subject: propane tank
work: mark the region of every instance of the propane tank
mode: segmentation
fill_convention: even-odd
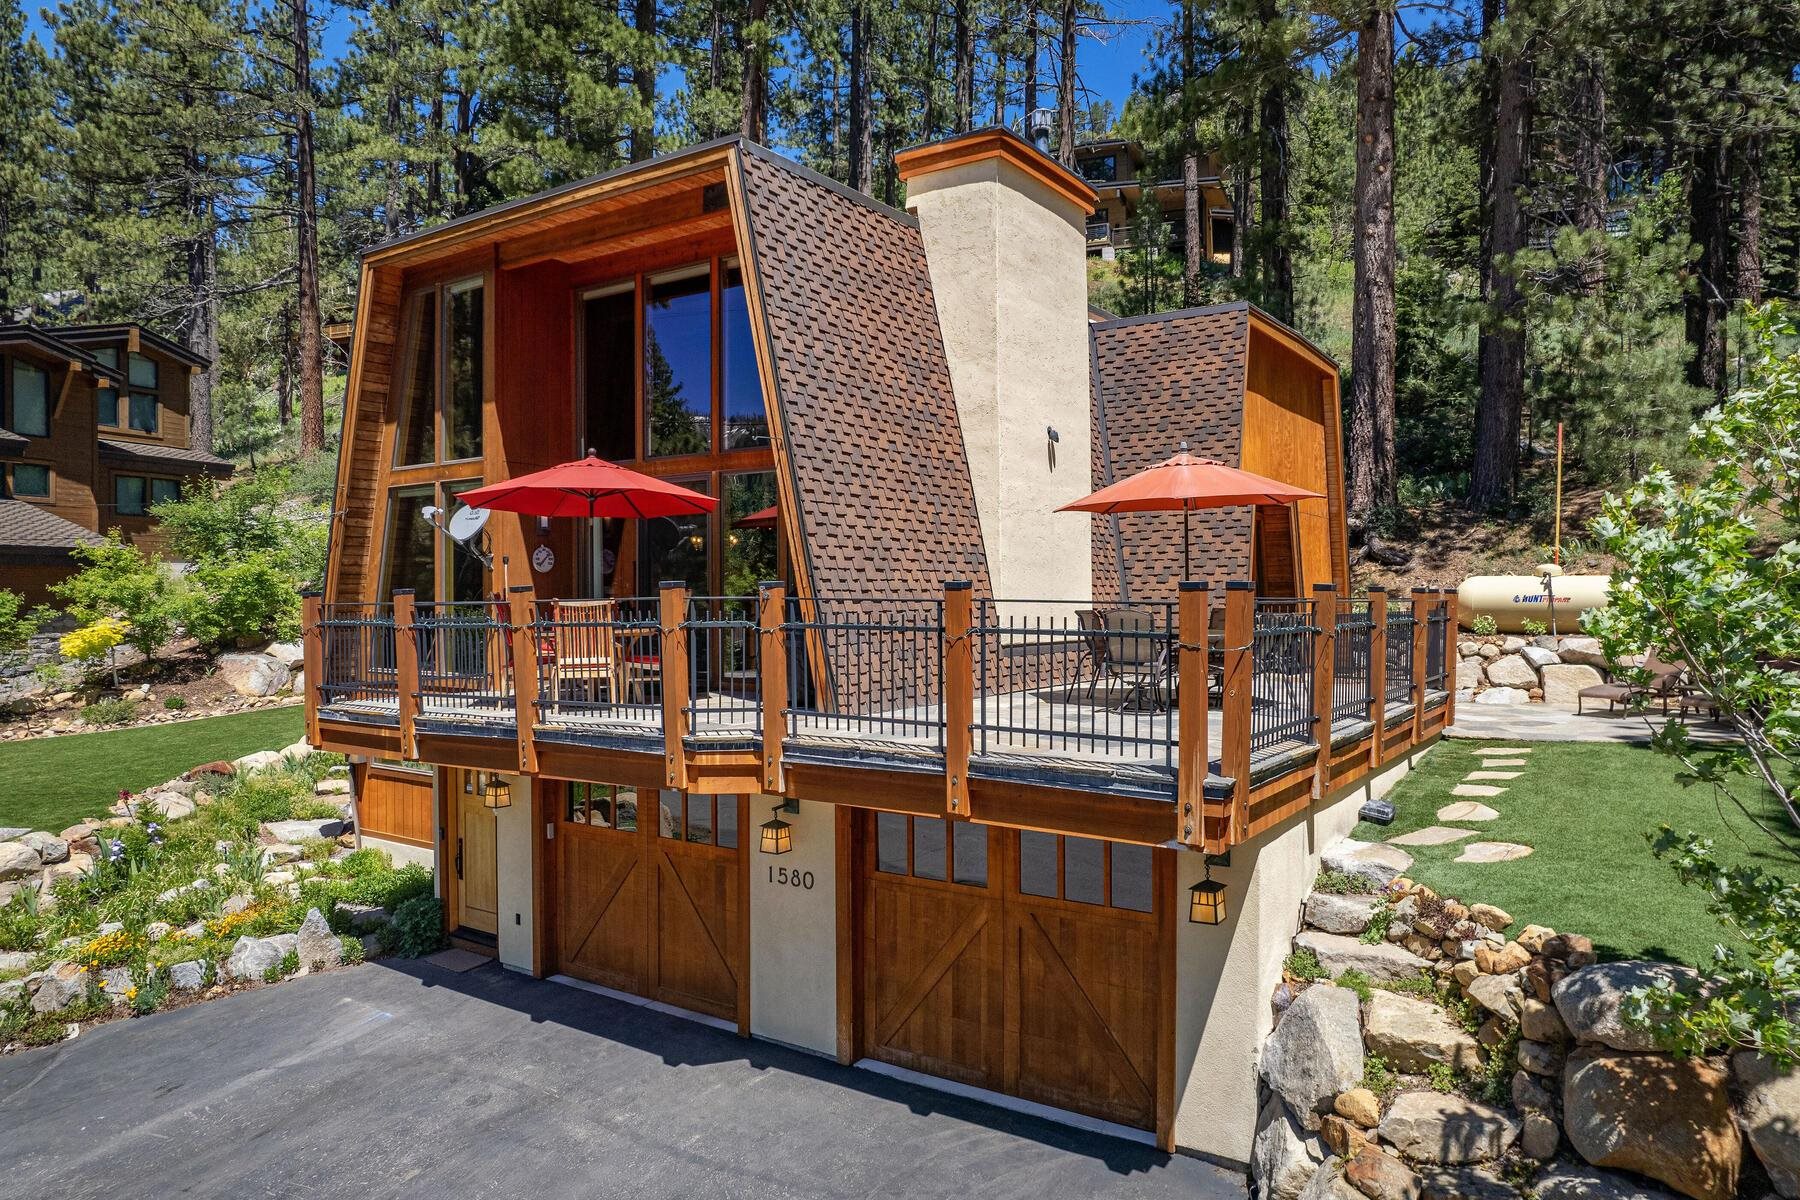
[[[1537,575],[1480,576],[1467,578],[1457,589],[1458,625],[1468,630],[1478,616],[1492,616],[1499,632],[1520,633],[1526,621],[1535,621],[1564,635],[1580,633],[1579,616],[1585,610],[1605,607],[1610,587],[1610,575],[1566,575],[1549,563],[1548,568]]]

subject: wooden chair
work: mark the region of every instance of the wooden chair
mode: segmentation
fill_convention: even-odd
[[[552,635],[547,656],[548,694],[556,702],[575,698],[567,693],[580,691],[587,702],[598,702],[603,687],[609,700],[618,703],[622,697],[623,675],[614,623],[618,612],[613,601],[558,601],[554,602],[552,609]]]

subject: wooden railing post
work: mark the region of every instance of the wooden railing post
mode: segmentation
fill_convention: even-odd
[[[1415,745],[1423,737],[1424,708],[1429,647],[1429,621],[1431,606],[1429,594],[1423,586],[1415,586],[1411,592],[1412,637],[1413,635],[1410,692],[1413,707],[1411,740]]]
[[[508,611],[512,649],[515,716],[519,769],[521,773],[535,774],[538,766],[534,734],[539,693],[538,649],[534,624],[533,589],[531,585],[515,585],[510,588]]]
[[[393,609],[397,696],[402,758],[417,758],[416,724],[419,702],[420,674],[417,643],[413,630],[415,615],[415,594],[412,588],[395,591]]]
[[[783,790],[782,749],[785,736],[788,678],[783,627],[786,596],[785,588],[778,580],[759,584],[760,688],[762,715],[763,788],[769,795],[781,795]]]
[[[942,679],[945,731],[945,767],[947,812],[967,818],[970,814],[967,774],[970,758],[975,699],[972,595],[971,581],[947,581],[944,593],[944,661]]]
[[[1252,699],[1253,694],[1255,597],[1251,581],[1229,581],[1226,586],[1224,636],[1224,686],[1222,708],[1221,771],[1233,780],[1229,836],[1231,844],[1247,839],[1249,822],[1248,805],[1250,782]]]
[[[1370,682],[1370,707],[1369,716],[1374,728],[1370,752],[1370,768],[1379,767],[1383,759],[1383,743],[1385,732],[1387,644],[1387,594],[1385,588],[1377,586],[1369,588],[1370,650],[1369,676]]]
[[[662,714],[665,746],[665,787],[681,789],[686,787],[685,741],[690,677],[690,646],[686,624],[689,607],[689,588],[678,581],[662,581],[660,585],[659,623],[661,627]]]
[[[1455,723],[1458,674],[1460,656],[1456,650],[1458,641],[1457,608],[1456,589],[1442,588],[1439,593],[1444,607],[1444,646],[1446,679],[1445,684],[1446,696],[1444,725],[1446,729]]]
[[[1314,639],[1313,655],[1315,731],[1317,746],[1313,794],[1315,799],[1322,799],[1329,790],[1335,684],[1335,642],[1338,618],[1338,599],[1335,583],[1318,583],[1314,585],[1313,624],[1319,630]]]
[[[323,639],[326,633],[321,626],[323,609],[321,593],[315,591],[302,592],[302,637],[304,689],[302,698],[304,703],[306,735],[309,744],[317,748],[320,742],[319,713],[323,667]]]
[[[1189,845],[1202,846],[1205,838],[1204,787],[1209,770],[1208,737],[1208,656],[1209,588],[1205,581],[1184,581],[1179,584],[1177,623],[1177,685],[1179,698],[1177,740],[1178,840]]]

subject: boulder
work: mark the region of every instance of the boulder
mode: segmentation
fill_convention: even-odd
[[[1383,990],[1374,991],[1365,1013],[1364,1040],[1368,1051],[1381,1056],[1402,1073],[1423,1073],[1436,1063],[1469,1073],[1479,1072],[1483,1061],[1476,1039],[1449,1019],[1436,1005]]]
[[[233,760],[232,765],[237,773],[246,775],[278,766],[284,761],[279,751],[257,751]]]
[[[1480,926],[1496,931],[1504,931],[1514,923],[1514,918],[1504,910],[1489,904],[1478,903],[1469,908],[1469,919]]]
[[[1553,1004],[1544,1003],[1534,996],[1524,996],[1519,1015],[1521,1033],[1524,1038],[1539,1042],[1559,1044],[1568,1041],[1569,1033],[1558,1011]]]
[[[189,781],[198,781],[207,777],[230,777],[236,772],[232,763],[218,760],[194,767],[183,774],[182,779]]]
[[[1516,635],[1504,635],[1501,644],[1501,650],[1503,654],[1516,654],[1530,643],[1526,638]]]
[[[148,941],[153,944],[162,941],[173,931],[173,927],[168,923],[159,921],[150,923],[145,926],[145,935]]]
[[[1506,706],[1521,705],[1531,702],[1528,690],[1522,688],[1506,686],[1495,686],[1479,693],[1474,698],[1473,703],[1488,706]],[[1485,792],[1481,794],[1493,794],[1493,792]]]
[[[292,862],[303,857],[303,852],[299,846],[287,843],[276,843],[263,847],[261,856],[265,867]]]
[[[113,1006],[118,1007],[128,1002],[130,990],[132,986],[130,970],[125,967],[113,967],[101,971],[99,986],[107,999]]]
[[[1481,685],[1484,681],[1482,660],[1478,657],[1469,657],[1459,660],[1456,667],[1455,686],[1459,689],[1472,689]]]
[[[302,967],[307,970],[341,965],[343,960],[341,943],[337,935],[332,932],[323,914],[316,908],[310,908],[296,935],[296,948]]]
[[[1318,1129],[1320,1112],[1328,1111],[1332,1100],[1339,1094],[1360,1084],[1365,1064],[1357,995],[1345,988],[1315,986],[1307,989],[1288,1009],[1264,1045],[1259,1070],[1261,1078],[1308,1130]]]
[[[1555,1098],[1548,1088],[1530,1073],[1521,1070],[1515,1072],[1512,1079],[1511,1096],[1513,1106],[1523,1113],[1540,1112],[1549,1113],[1555,1110]]]
[[[196,807],[194,801],[186,797],[172,793],[158,792],[146,797],[153,811],[166,820],[179,820],[192,815]]]
[[[47,971],[38,976],[31,1004],[33,1012],[41,1014],[62,1011],[84,1000],[88,989],[88,976],[86,971],[74,962],[56,963]],[[32,989],[31,978],[27,978],[27,991]]]
[[[1544,666],[1541,672],[1541,684],[1544,701],[1549,704],[1573,706],[1577,704],[1581,690],[1602,684],[1604,679],[1600,671],[1593,666],[1582,664],[1562,663]]]
[[[0,827],[0,841],[10,841],[21,837],[31,831],[29,827],[12,827]]]
[[[1508,974],[1519,971],[1530,961],[1531,956],[1518,942],[1502,943],[1498,949],[1489,946],[1479,947],[1473,956],[1478,968],[1483,974]]]
[[[1560,665],[1561,661],[1557,653],[1547,648],[1535,645],[1523,647],[1518,654],[1534,667],[1540,669],[1554,665]]]
[[[0,974],[10,974],[25,971],[34,956],[30,952],[20,951],[0,951]]]
[[[1422,1162],[1456,1164],[1484,1161],[1500,1156],[1517,1140],[1521,1125],[1503,1110],[1458,1096],[1429,1092],[1408,1092],[1394,1099],[1378,1131],[1383,1141],[1409,1159]]]
[[[1731,1066],[1741,1097],[1740,1125],[1780,1197],[1800,1197],[1800,1071],[1778,1072],[1768,1059],[1747,1050],[1733,1056]]]
[[[1522,1069],[1536,1075],[1549,1077],[1559,1075],[1564,1065],[1564,1055],[1558,1046],[1527,1040],[1520,1040],[1517,1051],[1517,1062]]]
[[[1659,1181],[1696,1200],[1727,1200],[1735,1194],[1742,1146],[1729,1103],[1727,1070],[1721,1062],[1700,1059],[1680,1060],[1661,1055],[1620,1053],[1588,1047],[1571,1057],[1563,1076],[1564,1125],[1571,1145],[1592,1165],[1633,1171]]]
[[[1325,850],[1321,857],[1321,868],[1361,878],[1373,888],[1383,888],[1412,867],[1414,859],[1403,850],[1381,843],[1368,843],[1346,838]]]
[[[301,667],[304,662],[304,650],[301,644],[294,642],[273,641],[261,651],[261,655],[274,659],[291,670]]]
[[[1656,1050],[1656,1043],[1649,1029],[1628,1026],[1623,1019],[1622,1003],[1632,989],[1672,985],[1685,990],[1698,986],[1698,973],[1687,967],[1643,961],[1624,961],[1587,966],[1571,973],[1553,987],[1554,1004],[1571,1034],[1580,1042],[1601,1044],[1616,1050],[1640,1052]]]
[[[1405,1163],[1375,1147],[1365,1147],[1362,1152],[1345,1162],[1344,1176],[1360,1192],[1371,1200],[1421,1200],[1422,1186],[1420,1179]]]
[[[1373,981],[1399,981],[1413,979],[1430,965],[1426,960],[1393,943],[1363,944],[1357,938],[1305,929],[1294,938],[1296,949],[1311,950],[1332,979],[1336,979],[1349,970],[1358,970]]]
[[[94,837],[98,826],[94,820],[84,820],[60,832],[59,836],[66,841],[73,843]]]
[[[1368,928],[1380,899],[1374,896],[1364,895],[1359,896],[1314,892],[1307,899],[1305,909],[1305,923],[1313,927],[1327,932],[1346,935],[1359,935]]]
[[[42,869],[43,863],[37,851],[21,842],[0,842],[0,881],[20,879],[35,875]]]
[[[1495,686],[1528,689],[1538,686],[1538,675],[1531,663],[1518,653],[1508,653],[1492,661],[1487,665],[1486,672],[1489,682]]]
[[[1271,1096],[1258,1117],[1258,1130],[1253,1141],[1250,1166],[1252,1178],[1258,1182],[1260,1195],[1273,1200],[1295,1200],[1304,1190],[1325,1157],[1320,1139],[1307,1136],[1288,1113],[1280,1098]]]
[[[327,778],[319,781],[315,784],[314,793],[322,797],[339,796],[347,796],[351,794],[352,788],[349,780],[342,778]]]
[[[220,656],[217,663],[219,674],[238,695],[249,697],[260,697],[273,695],[289,685],[292,673],[291,668],[277,658],[264,654],[234,653]]]
[[[335,907],[336,912],[345,916],[352,930],[359,933],[384,926],[391,922],[391,915],[385,907],[342,901],[338,901]]]
[[[1422,1185],[1421,1200],[1519,1200],[1520,1191],[1497,1175],[1492,1168],[1477,1166],[1461,1167],[1421,1166],[1418,1173]]]
[[[19,843],[35,851],[44,865],[51,865],[67,861],[71,849],[68,840],[42,832],[28,832],[18,839]]]
[[[1467,988],[1468,996],[1483,1009],[1509,1026],[1518,1022],[1523,999],[1523,993],[1515,975],[1479,975]]]
[[[1560,1164],[1549,1169],[1534,1181],[1532,1187],[1537,1200],[1674,1200],[1669,1193],[1644,1183],[1578,1164]]]
[[[1477,656],[1485,660],[1490,660],[1500,657],[1502,650],[1500,645],[1492,642],[1480,644],[1476,650]]]
[[[1364,1200],[1363,1194],[1344,1177],[1344,1161],[1333,1155],[1321,1165],[1297,1200]]]
[[[57,880],[64,878],[83,878],[92,873],[95,861],[93,855],[85,852],[76,851],[71,853],[66,861],[48,867],[44,876],[46,889]]]
[[[310,757],[316,752],[314,748],[306,739],[302,738],[282,748],[279,752],[283,759],[292,762],[300,762]]]
[[[1355,1087],[1339,1095],[1333,1103],[1333,1111],[1364,1129],[1371,1129],[1378,1125],[1380,1117],[1380,1102],[1374,1092],[1364,1087]]]
[[[293,935],[279,935],[278,937],[260,938],[248,936],[240,937],[224,965],[223,974],[229,978],[260,983],[268,969],[279,964],[294,941]],[[282,937],[286,939],[286,945],[281,944]]]
[[[1548,1161],[1556,1157],[1561,1141],[1560,1129],[1553,1117],[1546,1112],[1534,1111],[1525,1114],[1522,1121],[1520,1148],[1527,1157],[1540,1161]]]
[[[172,964],[168,969],[170,985],[173,990],[179,992],[196,992],[205,986],[207,963],[203,960],[191,960]]]
[[[287,820],[263,823],[262,829],[282,843],[296,843],[313,839],[335,839],[343,830],[342,820],[335,819]]]
[[[1535,924],[1527,924],[1517,936],[1516,941],[1529,953],[1535,955],[1542,953],[1544,945],[1556,935],[1554,930],[1544,926]]]
[[[1369,1144],[1368,1134],[1361,1128],[1341,1116],[1332,1113],[1322,1116],[1320,1135],[1329,1152],[1347,1161],[1353,1158]]]
[[[1558,655],[1564,664],[1581,664],[1596,668],[1604,668],[1610,665],[1600,642],[1597,638],[1574,636],[1569,636],[1561,639],[1558,649]]]

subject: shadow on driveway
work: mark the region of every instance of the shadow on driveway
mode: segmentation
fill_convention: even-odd
[[[0,1060],[0,1124],[8,1150],[7,1189],[14,1195],[110,1196],[123,1188],[149,1195],[564,1196],[800,1197],[943,1196],[1242,1198],[1242,1176],[1208,1164],[981,1104],[583,991],[487,967],[458,975],[421,962],[391,961],[301,979],[146,1018],[107,1024],[70,1042]]]

